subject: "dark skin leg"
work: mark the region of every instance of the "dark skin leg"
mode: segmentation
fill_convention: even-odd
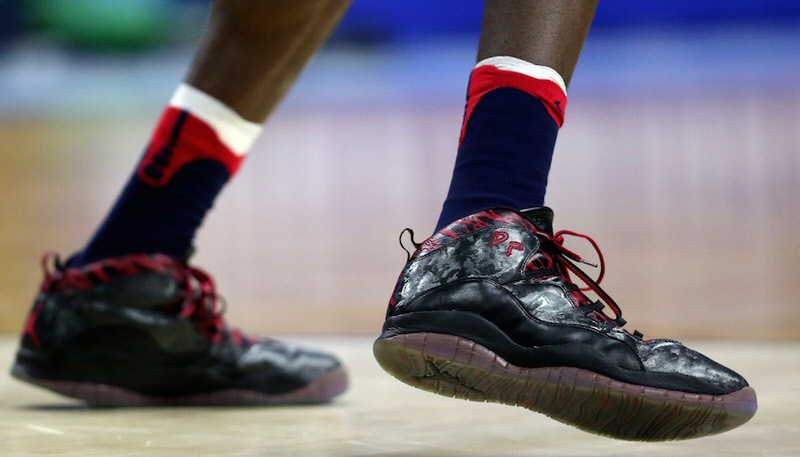
[[[302,69],[331,33],[350,4],[350,0],[317,0],[313,1],[281,0],[216,0],[206,34],[189,71],[186,82],[220,100],[251,122],[263,122],[286,93]],[[497,55],[510,55],[536,64],[549,66],[559,72],[568,84],[573,72],[595,11],[597,0],[486,0],[478,56],[478,60]]]
[[[259,123],[264,121],[283,97],[306,64],[330,35],[352,0],[319,0],[309,1],[287,0],[215,0],[208,28],[187,76],[186,82],[223,102],[247,120]]]
[[[486,0],[485,4],[478,56],[479,61],[489,57],[501,55],[513,56],[532,63],[553,68],[569,83],[592,21],[598,0]]]

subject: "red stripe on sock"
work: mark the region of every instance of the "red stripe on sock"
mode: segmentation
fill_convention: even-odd
[[[224,165],[232,176],[237,172],[245,156],[236,155],[221,141],[215,131],[204,121],[176,107],[167,107],[159,121],[154,132],[153,137],[142,160],[137,169],[137,176],[143,181],[153,186],[165,186],[179,169],[188,163],[197,160],[209,159],[218,161]]]
[[[466,109],[459,144],[463,141],[467,123],[473,110],[482,96],[492,90],[503,87],[510,87],[524,91],[538,98],[544,105],[559,127],[563,126],[564,118],[564,112],[567,102],[566,95],[559,85],[553,81],[534,78],[518,72],[503,70],[491,65],[483,65],[474,69],[470,78]]]

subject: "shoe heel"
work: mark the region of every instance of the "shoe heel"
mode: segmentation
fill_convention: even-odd
[[[481,385],[481,381],[495,376],[490,369],[494,354],[482,347],[466,339],[449,335],[430,333],[412,333],[377,339],[373,346],[373,352],[376,359],[383,369],[402,382],[421,389],[442,395],[475,401],[494,401],[478,388],[472,387]],[[517,403],[507,392],[502,399],[513,404]],[[476,357],[475,351],[481,351],[492,355],[490,360],[484,353]]]

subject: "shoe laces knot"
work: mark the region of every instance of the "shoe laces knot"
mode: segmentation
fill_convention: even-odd
[[[181,307],[180,316],[196,321],[199,329],[212,343],[221,343],[228,337],[232,338],[237,346],[241,346],[246,342],[253,345],[253,340],[245,336],[237,329],[228,329],[223,318],[225,312],[227,308],[227,304],[223,297],[217,293],[213,278],[207,272],[195,267],[185,266],[186,276],[184,280],[184,301]]]
[[[622,311],[616,303],[599,285],[605,275],[605,264],[603,255],[597,243],[589,236],[568,230],[561,230],[552,235],[535,229],[535,234],[541,239],[544,250],[550,253],[555,253],[554,258],[560,271],[569,284],[573,284],[570,273],[578,277],[587,287],[576,287],[576,291],[583,300],[577,300],[577,306],[584,308],[586,312],[598,312],[609,321],[613,321],[618,327],[622,327],[627,323],[622,317]],[[599,265],[586,260],[578,254],[564,246],[565,236],[571,236],[586,239],[596,251],[599,261]],[[597,268],[599,266],[600,270],[597,280],[593,280],[573,262],[577,262]],[[592,302],[582,292],[591,291],[595,293],[601,301]],[[602,313],[603,303],[609,307],[615,315],[613,319]],[[640,334],[637,330],[634,334]]]

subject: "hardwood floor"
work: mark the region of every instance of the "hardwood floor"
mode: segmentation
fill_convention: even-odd
[[[0,440],[4,457],[21,457],[45,455],[74,456],[255,456],[500,456],[647,456],[679,457],[719,455],[732,456],[797,456],[800,450],[797,426],[800,421],[800,348],[797,343],[747,343],[724,341],[695,341],[691,345],[744,374],[759,393],[759,412],[749,423],[722,435],[683,442],[663,443],[630,443],[591,435],[521,408],[448,399],[406,386],[382,371],[371,356],[371,338],[360,337],[302,338],[298,341],[325,347],[341,356],[351,373],[351,390],[329,405],[264,408],[171,408],[87,409],[72,401],[10,379],[5,370],[0,374]],[[9,367],[16,341],[0,337],[0,366]]]

